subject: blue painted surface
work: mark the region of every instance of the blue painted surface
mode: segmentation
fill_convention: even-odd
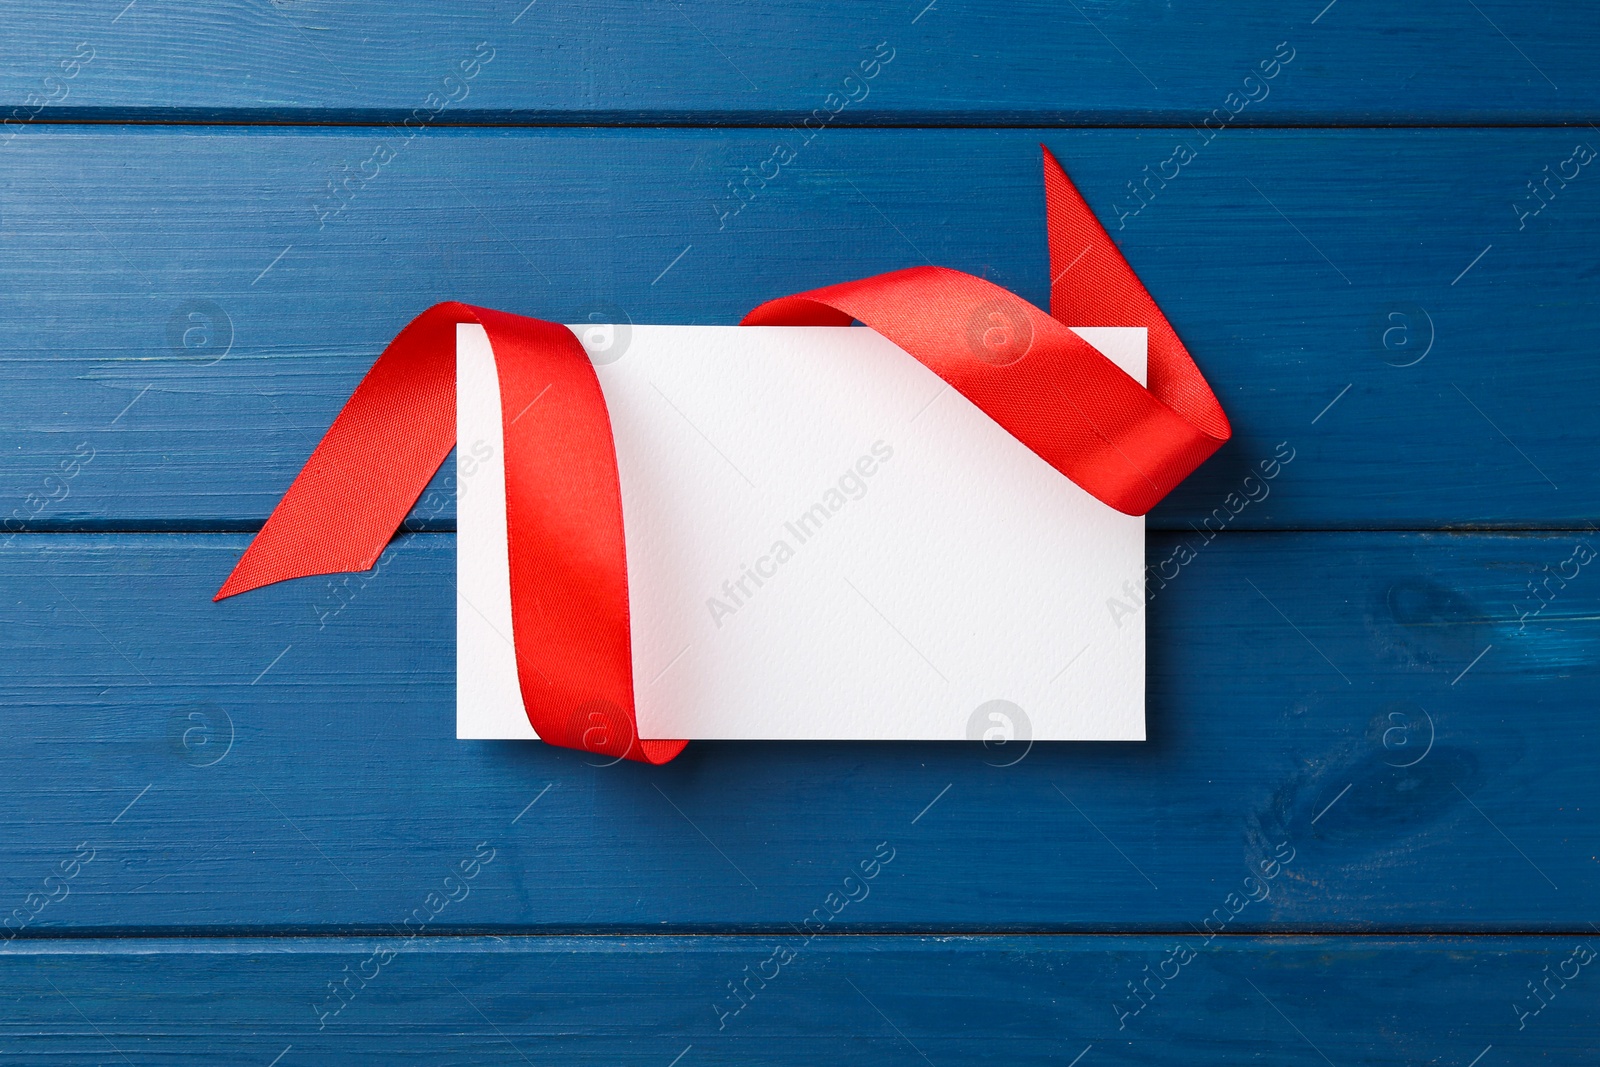
[[[1600,537],[1566,535],[1226,534],[1205,545],[1149,603],[1148,741],[1141,744],[1055,744],[996,751],[963,744],[692,744],[680,759],[656,769],[528,744],[454,740],[453,535],[402,537],[373,575],[285,583],[215,605],[208,599],[247,542],[242,535],[22,535],[0,557],[0,626],[12,651],[0,690],[11,740],[1,753],[0,892],[18,904],[80,840],[105,849],[62,904],[40,912],[32,931],[197,932],[205,927],[383,932],[414,908],[419,872],[447,869],[479,840],[501,850],[495,878],[440,920],[455,929],[783,931],[815,909],[879,840],[902,853],[869,901],[840,914],[836,928],[861,930],[1180,931],[1201,920],[1282,844],[1299,852],[1280,888],[1228,924],[1258,931],[1584,931],[1600,884],[1593,851],[1600,735],[1595,714],[1600,558],[1536,614],[1525,586]],[[930,619],[911,632],[936,659],[948,627]],[[1178,535],[1152,535],[1147,557],[1157,569],[1176,552]]]
[[[0,1054],[69,1063],[858,1063],[1583,1063],[1600,1028],[1597,940],[1596,544],[1600,179],[1576,145],[1600,146],[1595,13],[1581,4],[1237,4],[1222,12],[1139,2],[845,8],[833,2],[629,5],[257,3],[43,5],[7,9],[0,124],[0,722]],[[1038,142],[1056,150],[1219,389],[1238,437],[1151,516],[1148,559],[1161,585],[1149,603],[1149,742],[1040,746],[696,744],[668,767],[591,766],[579,752],[453,740],[452,502],[443,480],[374,574],[290,583],[216,606],[208,598],[386,339],[427,303],[451,297],[552,318],[729,323],[770,296],[930,260],[1046,297]],[[1280,446],[1295,459],[1211,541],[1192,530]],[[793,165],[741,198],[731,189],[822,106],[831,112]],[[1134,189],[1183,142],[1198,151],[1174,176]],[[373,170],[379,143],[405,147]]]
[[[322,224],[313,210],[341,160],[357,164],[394,139],[386,130],[98,128],[35,131],[9,147],[14,185],[0,193],[0,219],[12,255],[0,260],[0,305],[12,326],[0,375],[11,406],[0,424],[0,522],[81,441],[103,453],[67,498],[51,502],[30,528],[254,529],[270,511],[360,376],[399,326],[430,303],[451,298],[571,322],[597,313],[645,322],[732,322],[773,296],[931,260],[990,278],[1041,304],[1048,301],[1039,140],[1058,153],[1106,220],[1132,200],[1122,187],[1192,131],[831,131],[734,217],[725,183],[790,131],[450,130],[421,135]],[[1600,158],[1519,229],[1514,207],[1543,166],[1559,166],[1593,130],[1237,131],[1217,139],[1115,235],[1217,388],[1237,437],[1152,515],[1158,529],[1199,524],[1283,440],[1299,457],[1266,499],[1238,514],[1235,528],[1426,527],[1471,524],[1579,526],[1600,516],[1594,323],[1600,315]],[[424,517],[448,529],[454,508],[442,503]]]
[[[691,1064],[1071,1064],[1159,1064],[1392,1065],[1426,1063],[1583,1063],[1592,1060],[1599,940],[1592,933],[1561,938],[1205,938],[1197,935],[979,938],[778,936],[757,938],[331,938],[36,941],[0,957],[5,1004],[0,1036],[10,1053],[75,1063],[189,1064],[348,1063],[460,1063]]]
[[[564,4],[543,0],[475,0],[443,6],[415,0],[386,4],[381,18],[357,0],[225,0],[201,6],[174,0],[139,0],[116,18],[122,3],[58,4],[29,0],[8,7],[7,52],[19,56],[0,76],[0,101],[41,117],[302,120],[308,111],[341,120],[394,121],[443,104],[433,122],[629,123],[802,120],[821,109],[832,124],[1196,124],[1215,109],[1234,114],[1229,124],[1534,123],[1593,121],[1600,75],[1592,61],[1600,20],[1584,0],[1529,5],[1507,0],[1381,4],[1360,0],[1248,0],[1223,6],[1170,4],[1161,0],[1017,0],[958,4],[948,0],[869,5],[807,0],[774,8],[754,0],[642,5],[617,0]],[[60,63],[89,49],[94,57],[68,80]],[[887,55],[891,61],[868,81],[861,62]],[[476,55],[493,56],[468,79]]]

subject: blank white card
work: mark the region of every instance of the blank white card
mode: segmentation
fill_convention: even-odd
[[[596,364],[615,438],[624,513],[636,706],[642,738],[844,740],[1142,740],[1144,736],[1144,519],[1118,513],[1054,470],[901,348],[866,327],[573,326]],[[533,740],[518,683],[512,639],[500,403],[492,351],[482,326],[458,326],[457,737]],[[1147,360],[1144,328],[1082,328],[1076,332],[1142,383]]]

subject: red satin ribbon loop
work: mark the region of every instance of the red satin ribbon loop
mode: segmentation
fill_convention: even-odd
[[[621,489],[609,418],[594,366],[572,332],[559,324],[456,303],[431,307],[406,326],[375,362],[218,593],[217,600],[289,578],[370,569],[456,443],[455,326],[470,321],[483,325],[493,349],[501,396],[512,612],[519,685],[530,722],[543,741],[648,763],[665,763],[684,748],[686,741],[639,739],[634,698]],[[878,331],[926,365],[1057,470],[1109,505],[1130,514],[1144,514],[1229,438],[1231,430],[1217,400],[1170,325],[1052,155],[1045,150],[1045,179],[1052,279],[1052,315],[981,278],[937,267],[912,268],[781,298],[752,310],[743,325],[848,325],[855,319]],[[1140,385],[1066,326],[1147,326],[1149,388]]]
[[[1166,319],[1049,151],[1044,151],[1052,277],[1052,315],[982,278],[939,267],[911,268],[780,298],[752,310],[742,325],[848,325],[853,318],[874,329],[917,358],[1057,470],[1112,507],[1129,514],[1145,514],[1230,437],[1231,430],[1218,402]],[[1066,326],[1145,326],[1148,331],[1148,390]]]
[[[679,753],[687,741],[639,739],[634,708],[625,552],[620,487],[608,414],[592,362],[572,332],[559,324],[456,303],[441,303],[420,314],[385,348],[220,590],[218,600],[287,578],[370,569],[456,442],[456,324],[477,321],[490,336],[501,394],[513,635],[521,695],[535,733],[551,744],[659,764]]]

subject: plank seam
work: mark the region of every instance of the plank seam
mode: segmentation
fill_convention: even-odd
[[[1444,534],[1462,536],[1537,536],[1595,532],[1594,523],[1600,523],[1598,514],[1591,524],[1573,525],[1564,520],[1548,525],[1499,525],[1453,524],[1437,526],[1239,526],[1213,532],[1213,536],[1309,534]],[[201,526],[169,525],[158,526],[138,525],[120,526],[115,521],[74,526],[52,526],[13,531],[9,537],[116,536],[235,536],[259,533],[262,524],[258,522]],[[442,535],[454,535],[457,531],[453,521],[441,521],[433,528],[404,531],[399,537]],[[1187,526],[1149,525],[1145,532],[1154,535],[1182,534],[1194,532]]]
[[[491,926],[419,931],[413,934],[396,934],[389,926],[322,929],[286,927],[241,927],[145,928],[89,927],[55,931],[27,930],[0,944],[0,956],[10,944],[123,940],[136,941],[187,941],[223,938],[254,941],[367,939],[447,942],[489,938],[531,941],[561,939],[626,940],[655,939],[751,940],[795,935],[792,925],[772,925],[732,931],[681,925],[671,928],[587,927],[513,928]],[[1362,930],[1303,928],[1292,926],[1197,933],[1193,928],[1119,926],[1080,930],[1057,930],[1032,928],[970,929],[948,928],[868,928],[822,932],[807,936],[817,939],[954,938],[965,940],[1002,940],[1018,938],[1102,938],[1126,936],[1160,939],[1172,937],[1213,940],[1308,939],[1477,938],[1544,938],[1594,937],[1592,928],[1514,929],[1386,928]]]
[[[765,113],[756,115],[699,113],[692,115],[630,115],[578,114],[568,119],[521,120],[456,116],[431,122],[429,129],[544,129],[695,130],[699,131],[789,129],[807,114]],[[336,113],[301,119],[243,113],[210,117],[130,111],[106,117],[32,118],[28,127],[175,127],[353,129],[394,129],[406,115],[402,113],[342,117]],[[1139,121],[1111,117],[1104,120],[1054,119],[1049,116],[1000,117],[987,121],[939,121],[936,114],[905,122],[860,120],[834,122],[833,129],[938,131],[1027,130],[1155,130],[1189,128],[1192,116],[1174,115]],[[1599,111],[1591,117],[1510,122],[1397,120],[1392,122],[1374,121],[1234,122],[1229,129],[1276,130],[1545,130],[1587,128],[1600,121]]]

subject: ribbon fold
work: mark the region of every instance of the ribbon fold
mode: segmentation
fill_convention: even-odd
[[[483,325],[493,349],[501,395],[513,633],[519,683],[529,720],[541,740],[566,747],[658,764],[677,756],[687,741],[639,738],[634,701],[622,503],[610,421],[594,367],[572,331],[559,324],[453,302],[434,305],[408,324],[379,356],[217,594],[216,601],[290,578],[370,569],[456,443],[455,326],[470,321]],[[983,279],[943,267],[916,267],[800,293],[761,304],[741,325],[869,326],[918,359],[1053,467],[1107,504],[1128,514],[1145,514],[1228,439],[1232,431],[1221,406],[1171,326],[1052,154],[1043,150],[1051,282],[1051,314]],[[1141,385],[1066,327],[1143,325],[1148,331],[1148,387]]]

